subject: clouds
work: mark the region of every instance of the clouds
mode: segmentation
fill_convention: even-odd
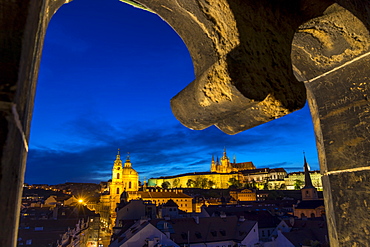
[[[159,176],[165,176],[197,171],[208,171],[212,155],[221,156],[223,148],[226,147],[230,158],[236,155],[238,162],[252,161],[259,167],[268,167],[273,168],[280,167],[287,168],[292,167],[297,168],[301,167],[302,154],[300,150],[305,149],[310,153],[316,150],[312,146],[312,135],[310,141],[306,136],[303,141],[299,138],[292,140],[291,135],[300,136],[305,134],[308,127],[303,123],[290,120],[298,117],[294,115],[288,117],[233,136],[226,135],[213,126],[202,131],[196,131],[188,129],[178,123],[158,124],[148,122],[112,124],[108,121],[100,120],[93,118],[80,118],[68,123],[65,129],[71,140],[59,143],[55,147],[31,146],[28,160],[26,182],[38,183],[47,180],[51,183],[71,181],[99,182],[110,178],[112,165],[118,148],[121,148],[121,156],[124,161],[127,152],[129,152],[133,166],[139,173],[141,179]],[[317,162],[313,159],[312,164],[317,166]],[[45,174],[42,178],[37,174]],[[290,136],[283,134],[289,132]],[[305,108],[300,114],[304,114]]]
[[[302,167],[302,150],[306,151],[307,158],[311,166],[318,167],[312,126],[307,106],[302,110],[233,136],[226,135],[214,126],[201,131],[190,130],[180,124],[171,113],[168,100],[194,79],[194,71],[188,51],[180,37],[165,23],[153,14],[133,8],[118,1],[80,0],[64,5],[50,23],[41,66],[31,132],[30,149],[27,165],[26,182],[33,183],[61,183],[66,181],[83,182],[97,182],[109,180],[117,148],[121,148],[123,160],[129,151],[133,166],[139,173],[140,179],[198,171],[208,171],[212,155],[220,157],[225,146],[231,159],[235,154],[238,162],[253,161],[257,167]]]

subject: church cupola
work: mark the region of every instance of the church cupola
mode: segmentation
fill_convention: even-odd
[[[130,159],[129,153],[128,153],[124,166],[125,168],[132,167],[132,165]]]
[[[112,181],[114,184],[119,183],[122,176],[122,162],[120,158],[120,150],[119,148],[116,157],[116,159],[115,159],[112,171]]]
[[[122,167],[122,162],[120,158],[120,150],[119,148],[116,156],[116,160],[114,162],[114,168],[117,167],[123,168]]]

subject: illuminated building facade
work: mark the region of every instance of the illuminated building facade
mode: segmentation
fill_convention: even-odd
[[[234,161],[231,163],[229,158],[226,153],[226,149],[224,149],[223,155],[219,163],[218,158],[216,162],[215,163],[214,157],[212,157],[211,170],[211,172],[220,173],[229,173],[241,171],[245,170],[249,170],[256,169],[256,168],[252,162],[248,162],[236,163],[236,158],[234,155]]]
[[[263,168],[257,169],[252,162],[245,162],[237,163],[235,156],[232,163],[226,153],[226,149],[225,148],[221,159],[216,161],[212,158],[210,172],[196,172],[156,178],[149,179],[148,184],[150,186],[159,186],[161,187],[164,182],[168,182],[171,188],[193,188],[193,187],[206,189],[210,188],[225,189],[229,188],[230,184],[230,179],[238,180],[242,184],[254,183],[255,188],[263,189],[265,183],[268,183],[269,189],[279,189],[286,188],[281,184],[284,184],[284,180],[287,175],[286,171],[282,168],[273,168],[275,169]]]
[[[234,198],[237,201],[257,201],[256,191],[255,190],[245,189],[244,190],[238,191],[230,191],[230,196]]]
[[[113,165],[112,172],[112,177],[111,182],[108,182],[108,186],[109,190],[103,193],[100,198],[100,202],[97,211],[101,214],[102,222],[105,227],[109,228],[115,224],[116,215],[115,211],[117,203],[120,203],[120,198],[121,194],[125,191],[129,192],[138,191],[139,175],[132,167],[129,155],[127,157],[125,162],[122,167],[122,161],[120,157],[119,149]]]
[[[116,218],[116,205],[122,202],[122,197],[124,194],[124,201],[128,202],[132,200],[141,200],[150,202],[158,206],[166,203],[171,199],[177,203],[180,210],[187,212],[192,212],[192,197],[185,194],[180,190],[151,189],[147,190],[139,191],[139,174],[132,168],[132,164],[128,155],[123,166],[122,163],[119,150],[114,162],[112,170],[112,178],[110,182],[108,182],[100,197],[100,201],[97,205],[90,206],[93,208],[100,214],[103,227],[110,231],[115,224]]]
[[[303,172],[292,172],[294,173],[289,173],[288,176],[284,179],[286,186],[287,189],[291,189],[293,190],[295,186],[294,186],[297,180],[304,182],[305,180],[305,173]],[[317,171],[309,171],[310,178],[314,187],[315,187],[320,191],[324,190],[323,189],[322,180],[322,176],[320,172],[321,171],[315,170]]]

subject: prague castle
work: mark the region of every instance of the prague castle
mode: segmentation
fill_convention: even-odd
[[[214,161],[214,157],[212,157],[211,170],[211,172],[222,173],[227,173],[236,172],[244,170],[249,170],[256,169],[252,162],[250,162],[236,163],[236,159],[234,156],[234,161],[235,162],[231,163],[229,158],[226,153],[226,149],[224,149],[223,155],[219,163],[217,158],[217,162]]]
[[[281,186],[287,174],[284,169],[280,168],[272,169],[267,168],[257,169],[252,162],[248,162],[236,163],[236,158],[235,156],[232,163],[226,153],[226,149],[224,149],[222,158],[215,161],[213,156],[211,163],[210,172],[196,172],[156,178],[151,178],[148,182],[149,186],[162,186],[162,184],[166,182],[170,184],[170,187],[177,188],[199,187],[205,189],[210,188],[227,189],[230,185],[230,179],[235,181],[236,180],[243,184],[255,181],[257,185],[262,186],[267,180],[271,183],[277,183],[272,186]],[[200,187],[197,183],[201,183]]]

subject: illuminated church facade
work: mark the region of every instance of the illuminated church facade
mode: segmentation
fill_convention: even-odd
[[[158,206],[167,203],[167,201],[171,199],[177,203],[180,210],[187,212],[192,212],[192,197],[188,196],[178,189],[174,190],[152,189],[147,190],[144,185],[142,190],[139,190],[139,175],[137,171],[133,169],[129,155],[127,155],[124,165],[122,162],[119,149],[112,169],[112,177],[108,184],[107,189],[102,194],[98,203],[96,204],[89,204],[90,208],[100,214],[101,218],[101,222],[106,230],[111,230],[115,224],[116,218],[116,210],[117,204],[134,200],[138,200],[149,201]]]
[[[115,211],[117,203],[120,203],[121,195],[124,191],[129,192],[134,192],[138,191],[139,187],[139,175],[132,167],[129,155],[128,154],[123,166],[121,161],[119,149],[113,165],[112,172],[112,178],[110,182],[108,182],[108,190],[103,193],[100,198],[100,202],[96,209],[101,215],[102,220],[106,227],[114,225],[116,217]]]

